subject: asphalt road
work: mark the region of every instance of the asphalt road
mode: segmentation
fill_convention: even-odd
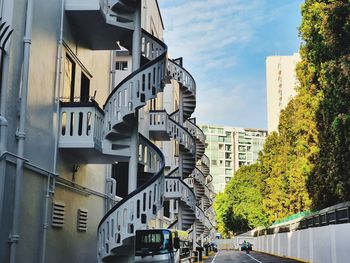
[[[228,262],[237,263],[294,263],[301,262],[295,260],[277,257],[265,254],[252,251],[249,255],[244,252],[231,250],[220,250],[214,257],[210,257],[209,259],[204,262],[207,263],[224,263]]]

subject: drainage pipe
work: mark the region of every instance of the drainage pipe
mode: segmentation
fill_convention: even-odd
[[[16,135],[18,140],[17,151],[17,156],[23,157],[24,149],[24,142],[26,134],[25,132],[26,128],[26,121],[27,99],[28,93],[29,71],[30,50],[32,33],[33,7],[33,0],[27,0],[27,4],[25,29],[25,33],[23,41],[24,43],[23,68],[22,79],[20,110],[19,122],[19,126]],[[23,160],[19,159],[18,158],[16,168],[15,192],[13,215],[13,220],[12,227],[9,240],[10,244],[10,263],[16,263],[17,246],[19,238],[19,226],[20,210],[22,186],[23,168]]]
[[[4,160],[0,159],[0,226],[2,225],[1,223],[3,216],[2,210],[4,197],[5,173],[6,175],[6,160]],[[0,115],[0,153],[2,156],[3,152],[6,152],[7,142],[6,144],[7,138],[7,133],[8,123],[5,117],[4,117]]]
[[[54,137],[55,141],[54,145],[53,164],[53,173],[56,174],[57,172],[57,162],[58,142],[58,138],[60,123],[60,116],[59,101],[61,81],[62,69],[62,56],[63,34],[63,30],[64,10],[65,0],[61,0],[60,24],[59,39],[56,56],[56,67],[55,80],[56,86],[55,90],[56,116],[56,131],[53,127],[54,133]],[[42,236],[40,262],[45,263],[46,261],[47,236],[48,224],[48,217],[50,194],[54,192],[50,189],[50,185],[51,177],[49,176],[47,180],[47,186],[45,195],[44,208],[44,212],[43,229]],[[55,178],[54,176],[52,184],[55,185]]]
[[[58,142],[58,138],[60,123],[60,115],[59,100],[61,84],[62,74],[63,47],[62,49],[63,43],[63,30],[64,14],[64,10],[65,0],[61,0],[61,9],[60,26],[59,41],[57,49],[56,62],[56,66],[55,81],[56,85],[55,92],[56,100],[55,98],[56,108],[56,121],[57,119],[56,125],[57,125],[55,133],[54,131],[55,139],[54,150],[53,163],[53,169],[54,173],[56,173],[57,167],[57,162]]]
[[[8,123],[5,117],[6,116],[7,94],[8,78],[9,66],[10,62],[8,53],[5,46],[6,42],[3,42],[3,51],[1,55],[1,65],[0,80],[1,78],[0,87],[0,119],[1,117],[0,124],[0,155],[7,151],[7,143],[8,139],[7,137]],[[4,189],[6,173],[6,160],[0,159],[0,225],[2,225],[1,222],[3,215],[2,210],[4,198]],[[4,1],[1,1],[1,15],[4,19],[5,15],[4,14],[4,9],[13,10],[13,3],[8,6],[4,8]]]

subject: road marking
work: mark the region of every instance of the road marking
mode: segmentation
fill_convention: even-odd
[[[248,256],[252,259],[259,263],[263,263],[262,262],[256,259],[252,256],[249,254],[245,254]]]
[[[219,253],[220,252],[217,252],[214,257],[212,261],[210,262],[212,263],[216,260],[215,259]]]

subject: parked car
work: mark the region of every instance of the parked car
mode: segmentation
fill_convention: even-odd
[[[241,251],[245,251],[247,252],[252,251],[252,244],[249,242],[244,241],[241,245]]]

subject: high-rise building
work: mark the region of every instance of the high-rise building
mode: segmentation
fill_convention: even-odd
[[[206,153],[210,161],[210,169],[213,179],[213,183],[216,193],[224,191],[226,185],[231,179],[239,168],[244,165],[248,165],[254,163],[258,158],[258,153],[262,150],[267,134],[267,130],[258,129],[242,128],[211,125],[200,125],[206,137]]]
[[[133,262],[136,255],[137,234],[145,230],[144,235],[154,235],[151,240],[162,246],[161,237],[169,238],[169,231],[160,229],[172,228],[187,231],[194,247],[215,236],[212,200],[214,196],[209,169],[208,159],[204,153],[205,136],[192,117],[196,104],[196,82],[182,64],[182,59],[172,60],[168,58],[167,45],[162,41],[164,28],[158,2],[153,0],[0,0],[1,19],[0,36],[1,55],[0,75],[0,262],[38,262],[42,263],[75,262]],[[151,262],[156,255],[142,248],[141,255]],[[173,257],[173,250],[164,242],[164,251]]]
[[[285,108],[292,97],[296,96],[296,88],[298,84],[295,71],[297,63],[300,61],[300,55],[297,53],[295,53],[291,56],[268,56],[266,60],[266,76],[267,98],[267,108],[268,132],[278,131],[279,118],[281,110]]]

